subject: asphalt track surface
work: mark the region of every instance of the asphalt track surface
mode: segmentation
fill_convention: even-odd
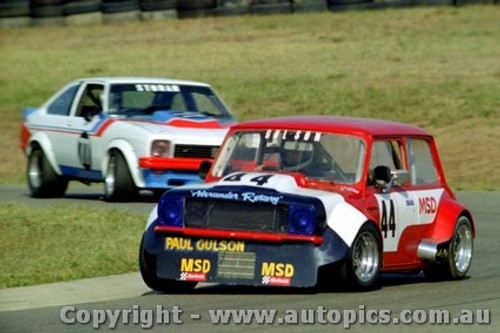
[[[381,276],[382,289],[364,293],[347,292],[340,290],[321,291],[297,289],[240,287],[200,284],[192,293],[170,295],[153,292],[144,285],[138,273],[37,286],[0,290],[0,332],[94,332],[93,320],[98,320],[99,310],[129,310],[129,314],[121,312],[114,331],[203,332],[263,331],[276,332],[306,332],[344,331],[348,323],[340,319],[356,319],[356,323],[348,325],[351,332],[500,332],[500,268],[498,256],[500,248],[500,192],[457,192],[458,199],[473,211],[477,229],[473,262],[467,279],[461,281],[427,282],[421,274],[404,275],[388,274]],[[38,200],[29,197],[25,188],[20,186],[2,186],[0,190],[0,204],[14,201],[27,206],[64,205],[86,205],[102,208],[125,209],[147,215],[156,202],[146,194],[138,202],[123,204],[110,204],[102,201],[102,187],[72,187],[64,199]],[[276,311],[276,317],[270,324],[258,324],[255,316],[250,324],[216,324],[211,321],[210,311],[219,309],[234,310],[264,310]],[[78,312],[83,319],[88,312],[92,321],[87,324],[65,324],[61,319],[61,313],[65,306],[73,306],[74,310],[67,313],[67,318],[76,319]],[[437,315],[436,309],[446,311],[450,316],[450,324],[431,324],[432,317],[439,321],[441,314]],[[489,319],[490,324],[467,324],[454,322],[454,318],[467,320]],[[163,321],[170,319],[168,323],[157,323],[158,310],[163,310]],[[99,326],[100,331],[109,330],[110,318]],[[315,320],[313,324],[305,324],[301,321]],[[123,318],[128,318],[129,323],[123,324]],[[372,323],[378,319],[387,323]],[[478,314],[477,310],[488,310]],[[146,330],[151,322],[153,326]],[[413,324],[405,323],[414,320]]]

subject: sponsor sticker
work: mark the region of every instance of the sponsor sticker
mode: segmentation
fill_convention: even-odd
[[[262,284],[266,285],[277,286],[291,286],[291,280],[294,275],[294,265],[287,263],[263,262],[261,268]]]
[[[211,264],[210,260],[206,259],[181,258],[180,269],[181,273],[180,274],[180,279],[187,281],[206,281],[207,273],[209,273],[211,268]]]
[[[185,272],[181,272],[180,276],[180,280],[187,281],[196,281],[201,282],[206,281],[206,274],[204,273],[199,273]]]
[[[141,92],[145,91],[150,92],[180,92],[180,89],[178,85],[155,84],[136,84],[135,86],[137,91]]]
[[[274,195],[269,195],[259,194],[252,192],[237,193],[233,192],[217,192],[202,190],[192,190],[190,195],[194,198],[203,198],[218,199],[235,200],[239,200],[252,203],[270,203],[274,205],[277,205],[282,196]],[[225,181],[232,181],[226,178]]]
[[[165,242],[165,250],[190,251],[195,251],[199,252],[208,251],[218,252],[222,251],[235,252],[245,252],[245,242],[240,240],[236,240],[204,239],[193,240],[189,238],[177,237],[166,237]]]
[[[420,197],[419,200],[419,213],[422,214],[432,214],[436,213],[437,209],[437,202],[435,198],[433,197]]]

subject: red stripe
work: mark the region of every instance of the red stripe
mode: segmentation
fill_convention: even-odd
[[[108,119],[99,127],[95,134],[91,134],[91,135],[96,136],[101,136],[106,129],[114,122],[117,120],[115,119]]]
[[[59,129],[54,129],[43,127],[32,126],[31,129],[34,130],[39,130],[48,132],[63,133],[78,135],[81,135],[84,131],[80,129],[69,130]],[[114,122],[118,120],[116,119],[108,119],[100,125],[95,133],[89,132],[87,132],[89,136],[95,136],[97,137],[102,136],[103,132]]]
[[[182,119],[172,119],[165,123],[166,125],[178,127],[193,128],[223,128],[223,127],[219,122],[215,120],[199,121],[193,121]]]
[[[199,170],[200,164],[204,161],[213,161],[213,159],[193,158],[173,158],[151,157],[140,157],[139,160],[139,167],[143,168],[154,169],[172,169],[195,170]]]
[[[307,236],[283,234],[275,234],[244,231],[222,230],[191,228],[184,228],[165,226],[156,226],[154,229],[155,232],[164,232],[179,233],[187,236],[217,238],[225,238],[249,240],[268,242],[281,242],[288,241],[311,242],[314,244],[319,245],[323,243],[323,238],[318,236]]]

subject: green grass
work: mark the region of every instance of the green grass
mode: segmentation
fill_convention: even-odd
[[[217,89],[241,121],[283,115],[346,115],[389,119],[422,126],[435,135],[448,183],[455,189],[500,190],[500,6],[467,6],[354,12],[232,17],[80,27],[52,27],[0,30],[0,139],[1,144],[0,184],[24,182],[25,159],[18,147],[21,108],[39,105],[70,80],[92,76],[150,76],[189,79],[209,82]],[[26,209],[15,204],[0,206],[0,288],[119,273],[137,270],[137,251],[145,218],[131,213],[100,211],[81,207],[37,208]]]
[[[18,204],[13,203],[0,206],[0,261],[2,268],[0,272],[0,288],[14,287],[124,273],[138,270],[138,255],[140,240],[146,221],[146,217],[128,212],[104,210],[77,206],[71,207],[27,208]]]
[[[122,75],[170,77],[206,81],[216,87],[241,121],[258,118],[300,114],[350,115],[395,120],[422,126],[436,135],[443,164],[451,186],[462,189],[500,189],[500,173],[490,171],[500,169],[500,148],[498,134],[500,127],[500,19],[500,6],[465,6],[334,13],[329,12],[272,16],[251,16],[177,20],[80,27],[53,27],[0,30],[0,136],[4,157],[0,163],[0,183],[18,183],[23,181],[25,159],[17,147],[22,107],[38,106],[68,81],[81,77]]]

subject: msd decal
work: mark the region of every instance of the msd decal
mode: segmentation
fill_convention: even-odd
[[[418,203],[419,221],[420,224],[428,224],[434,222],[442,195],[444,191],[443,189],[434,189],[436,190],[431,190],[415,191],[414,194]]]
[[[294,266],[291,264],[281,263],[267,262],[263,262],[261,271],[262,279],[262,284],[268,285],[281,286],[291,286],[291,279],[294,274]]]
[[[180,272],[181,270],[180,278],[181,280],[190,281],[206,281],[206,276],[211,268],[211,264],[209,260],[205,259],[181,258],[181,265]]]
[[[437,209],[437,202],[435,198],[433,197],[422,197],[420,198],[419,199],[419,214],[432,214],[436,213]]]

